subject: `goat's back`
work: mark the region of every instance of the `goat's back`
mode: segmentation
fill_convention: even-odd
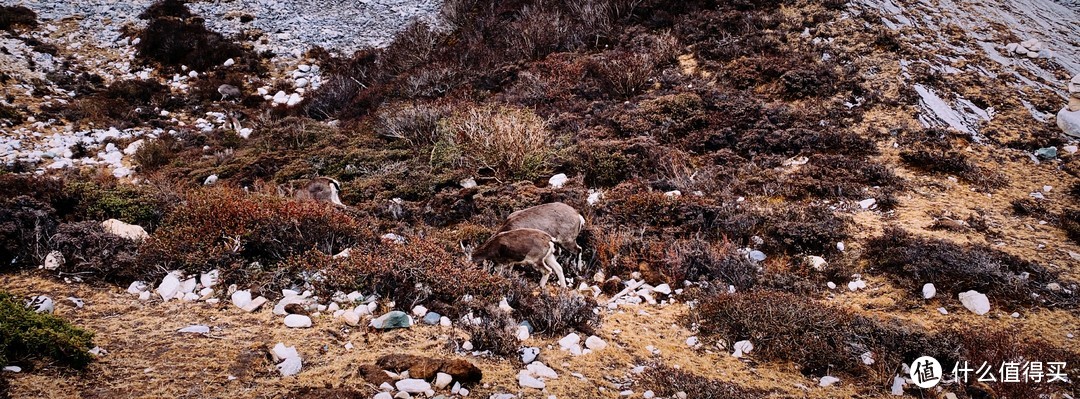
[[[473,252],[472,258],[477,261],[489,260],[499,264],[517,262],[528,258],[536,260],[541,259],[553,249],[553,240],[552,236],[541,230],[526,228],[524,229],[516,229],[495,234]]]
[[[511,231],[517,229],[536,229],[545,232],[561,241],[574,241],[582,228],[582,217],[573,207],[561,202],[555,202],[535,206],[511,213],[501,227],[496,231],[501,232]]]

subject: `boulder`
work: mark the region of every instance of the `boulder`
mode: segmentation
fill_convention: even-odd
[[[127,239],[135,241],[141,241],[150,237],[143,227],[137,225],[129,224],[116,219],[109,219],[101,223],[106,232]]]
[[[400,311],[392,311],[370,321],[370,326],[377,329],[387,330],[398,328],[407,328],[412,325],[412,321],[408,314]]]

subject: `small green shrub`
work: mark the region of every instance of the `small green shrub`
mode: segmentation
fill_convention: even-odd
[[[92,355],[87,351],[93,347],[92,339],[93,334],[82,329],[71,325],[59,317],[49,314],[39,314],[26,307],[21,300],[7,293],[0,292],[0,364],[8,364],[21,361],[50,359],[68,367],[83,369],[92,361]]]

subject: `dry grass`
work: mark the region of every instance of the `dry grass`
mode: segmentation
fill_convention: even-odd
[[[456,157],[462,157],[469,169],[490,168],[499,176],[509,178],[525,178],[540,175],[555,150],[555,141],[544,120],[533,112],[527,109],[504,106],[478,106],[459,112],[440,122],[438,130],[442,145],[437,144],[432,156],[432,162],[437,165],[453,162]]]

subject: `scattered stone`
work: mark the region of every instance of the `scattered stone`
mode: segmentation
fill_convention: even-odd
[[[243,310],[250,313],[257,310],[269,300],[262,296],[258,297],[249,301],[246,305],[241,307],[242,311]]]
[[[563,187],[568,180],[567,174],[560,173],[555,175],[550,178],[548,182],[551,187],[556,189]]]
[[[812,256],[807,256],[807,262],[814,270],[819,271],[823,271],[828,264],[826,260],[820,256],[816,256],[810,255]]]
[[[819,386],[824,387],[828,387],[840,381],[840,379],[832,376],[825,376],[821,378],[819,382]]]
[[[127,292],[131,294],[139,294],[144,291],[148,288],[148,283],[141,281],[134,281],[128,286]]]
[[[733,346],[734,351],[732,355],[733,357],[740,358],[749,353],[754,349],[753,345],[750,341],[746,340],[742,340],[735,343]]]
[[[291,357],[286,359],[276,366],[279,370],[282,376],[292,376],[297,374],[301,371],[302,367],[302,361],[300,357]]]
[[[672,291],[670,285],[665,283],[664,283],[652,288],[652,292],[668,295],[670,295]]]
[[[220,271],[215,269],[205,273],[200,274],[200,283],[204,287],[212,287],[216,285],[219,281]]]
[[[530,335],[528,327],[519,324],[515,333],[516,337],[519,341],[524,341],[529,339]]]
[[[191,325],[180,329],[176,332],[183,333],[187,333],[208,334],[210,331],[210,327],[203,325]]]
[[[538,356],[540,352],[540,348],[536,347],[526,347],[522,349],[522,353],[521,358],[523,363],[527,365],[535,360]]]
[[[427,308],[421,305],[416,305],[412,310],[412,314],[417,317],[425,317],[428,312]]]
[[[525,388],[544,389],[546,384],[541,380],[530,375],[530,373],[526,370],[521,370],[518,374],[518,382],[520,386]]]
[[[860,208],[865,210],[870,208],[876,204],[876,199],[872,198],[870,198],[858,202]]]
[[[958,294],[959,299],[965,308],[978,315],[984,315],[990,311],[990,303],[986,295],[973,290],[964,292]]]
[[[674,190],[666,192],[662,195],[669,198],[674,198],[679,197],[682,195],[681,191],[677,190]]]
[[[530,373],[529,374],[537,378],[544,379],[558,379],[558,374],[551,368],[540,362],[534,362],[526,366],[526,370]]]
[[[436,325],[440,323],[442,316],[437,313],[433,312],[427,312],[423,317],[423,323],[430,325]]]
[[[48,296],[42,295],[31,297],[27,304],[28,307],[33,308],[36,313],[45,313],[50,314],[54,312],[55,305],[53,299]]]
[[[307,328],[312,326],[311,318],[305,315],[295,314],[291,314],[286,316],[284,320],[284,324],[291,328]]]
[[[931,283],[926,283],[922,288],[922,294],[925,299],[931,299],[935,297],[936,293],[936,287]]]
[[[1080,139],[1080,111],[1070,111],[1068,107],[1064,107],[1059,112],[1056,119],[1058,127],[1063,131],[1063,133],[1075,139]]]
[[[377,318],[371,320],[370,325],[372,327],[378,329],[386,330],[398,328],[409,328],[412,324],[412,320],[410,316],[404,312],[398,311],[391,311]]]
[[[395,386],[399,391],[411,393],[422,393],[431,390],[431,384],[421,379],[410,378],[400,380],[395,383]]]
[[[102,221],[102,226],[107,233],[113,234],[129,240],[137,241],[141,241],[150,237],[143,227],[136,225],[126,223],[116,219],[109,219],[103,222]]]
[[[831,290],[836,289],[837,285],[833,282],[829,281],[828,283],[827,281],[827,287]]]
[[[441,316],[439,322],[440,326],[446,327],[450,327],[452,325],[452,321],[447,317],[445,316]]]
[[[691,336],[686,339],[685,343],[688,347],[695,348],[700,344],[700,342],[699,338],[695,336]]]
[[[763,252],[756,250],[750,250],[747,255],[748,259],[749,259],[756,262],[761,262],[768,258],[767,257]]]
[[[204,180],[203,185],[206,186],[215,185],[219,178],[217,174],[211,174]]]
[[[1040,148],[1035,151],[1035,155],[1040,158],[1050,160],[1048,159],[1052,159],[1057,158],[1058,152],[1056,147],[1046,147],[1044,148]]]
[[[891,388],[891,394],[895,396],[904,396],[904,387],[906,384],[904,378],[897,374],[894,378]]]
[[[174,298],[180,290],[181,284],[178,275],[179,271],[175,271],[166,275],[156,290],[156,291],[161,297],[164,302]]]
[[[20,373],[22,371],[21,367],[17,366],[6,366],[2,368],[4,372]]]
[[[462,349],[466,351],[470,351],[474,349],[472,342],[467,340],[462,343]]]
[[[354,327],[360,325],[360,315],[352,311],[345,311],[341,316],[347,325]]]
[[[373,396],[373,399],[393,399],[393,397],[390,393],[386,392],[380,392]]]
[[[848,283],[848,289],[851,291],[857,291],[857,290],[866,288],[866,282],[860,279],[856,279]]]
[[[655,398],[655,393],[651,390],[646,390],[643,394],[643,398],[646,399],[651,399]]]
[[[948,313],[947,309],[944,308],[944,307],[940,307],[936,309],[939,313],[943,315],[947,315]]]
[[[45,270],[53,271],[59,269],[65,262],[63,254],[59,251],[50,251],[46,257],[44,263],[42,267]]]
[[[606,348],[608,344],[602,339],[594,335],[589,337],[585,341],[585,346],[589,349],[593,351],[598,351],[602,350]]]
[[[243,309],[252,302],[251,294],[249,290],[241,290],[234,292],[231,296],[231,300],[234,305],[239,308]]]

